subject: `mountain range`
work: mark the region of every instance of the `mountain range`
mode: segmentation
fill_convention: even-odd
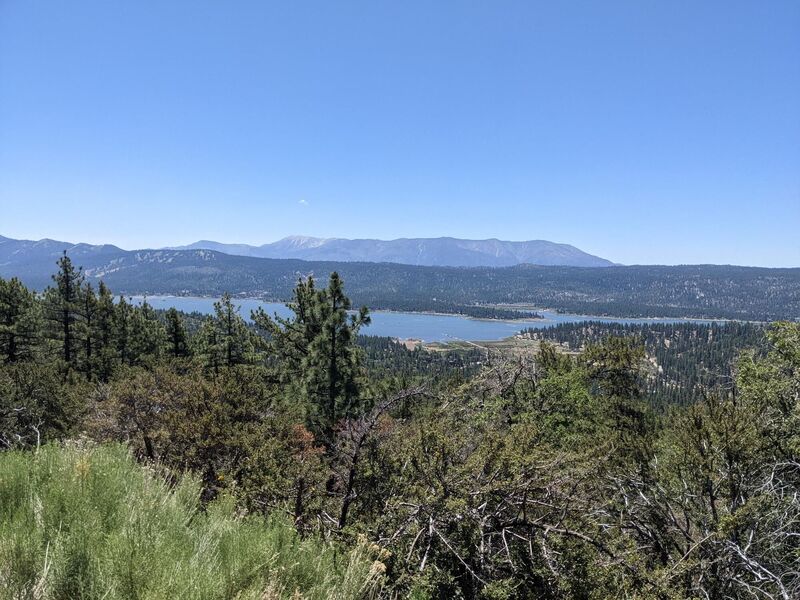
[[[257,246],[242,244],[228,244],[205,239],[188,245],[169,248],[179,250],[202,249],[218,251],[226,254],[264,258],[290,258],[313,261],[360,262],[385,262],[424,266],[487,267],[503,267],[524,264],[555,266],[573,266],[590,267],[613,266],[611,261],[587,253],[571,245],[539,240],[515,242],[495,239],[473,240],[447,237],[433,238],[404,238],[392,240],[329,238],[320,238],[301,236],[290,236],[275,242]]]
[[[547,307],[574,313],[623,317],[703,317],[753,320],[800,319],[800,269],[777,269],[715,265],[581,267],[524,264],[506,267],[471,267],[423,266],[388,263],[316,261],[238,256],[207,249],[124,250],[112,245],[69,244],[52,240],[26,241],[0,237],[0,278],[18,277],[27,285],[39,291],[52,284],[57,259],[65,249],[90,282],[104,281],[116,294],[218,296],[227,291],[237,295],[284,301],[290,298],[298,278],[312,276],[323,282],[333,270],[338,271],[354,304],[384,309],[462,313],[486,305],[523,304],[533,307]]]
[[[17,271],[21,274],[37,272],[42,269],[52,270],[55,263],[66,249],[70,257],[80,265],[87,261],[96,262],[117,257],[126,251],[114,245],[94,245],[83,243],[73,243],[54,240],[45,238],[37,241],[12,239],[0,235],[0,273]]]

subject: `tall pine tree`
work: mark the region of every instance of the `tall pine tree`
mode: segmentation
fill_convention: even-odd
[[[134,307],[121,295],[118,301],[114,307],[113,332],[114,344],[116,348],[117,358],[122,365],[132,365],[134,361],[131,341],[133,324],[132,326]]]
[[[107,381],[111,376],[115,367],[118,363],[118,358],[115,334],[115,306],[112,293],[106,285],[101,281],[98,288],[96,315],[94,319],[92,327],[96,348],[95,354],[96,374],[100,380]]]
[[[58,262],[58,271],[53,277],[54,285],[48,288],[45,293],[45,313],[49,326],[49,335],[56,343],[60,349],[60,354],[68,370],[77,370],[79,357],[78,350],[80,343],[80,335],[78,323],[80,318],[79,308],[84,277],[81,269],[74,266],[65,250],[63,255]]]
[[[356,314],[350,314],[351,302],[345,294],[341,277],[335,272],[330,275],[327,289],[317,290],[312,279],[299,282],[295,290],[294,299],[288,306],[295,314],[293,319],[272,318],[261,309],[253,312],[253,319],[257,327],[265,333],[271,353],[275,356],[285,379],[295,380],[301,391],[314,410],[315,416],[313,424],[325,443],[330,444],[333,437],[333,428],[340,419],[352,416],[360,411],[361,352],[356,343],[360,328],[371,323],[368,311],[364,306]]]
[[[97,368],[96,322],[98,315],[98,301],[91,284],[87,282],[81,287],[77,311],[79,318],[79,329],[81,341],[82,353],[81,365],[88,380],[94,379]]]

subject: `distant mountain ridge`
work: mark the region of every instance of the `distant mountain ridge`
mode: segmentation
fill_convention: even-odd
[[[421,266],[473,267],[504,267],[521,265],[598,267],[615,266],[611,261],[589,254],[571,245],[539,240],[516,242],[493,239],[483,240],[471,240],[445,237],[439,238],[404,238],[388,241],[373,239],[320,238],[301,236],[289,236],[278,241],[258,246],[243,244],[229,244],[208,240],[202,240],[189,245],[164,248],[160,250],[209,250],[235,256],[312,261],[349,262],[382,262]],[[66,249],[74,259],[106,257],[128,252],[116,246],[108,244],[98,245],[60,241],[46,238],[39,240],[19,240],[0,236],[0,266],[19,263],[30,264],[45,260],[49,265]]]
[[[18,240],[5,237],[0,235],[0,271],[17,268],[22,272],[45,268],[52,270],[52,267],[66,249],[72,259],[80,263],[87,261],[103,261],[126,252],[117,246],[107,244],[99,245],[65,242],[46,238],[39,240]]]
[[[291,298],[297,279],[311,275],[324,282],[334,269],[341,275],[354,304],[381,309],[461,313],[468,307],[515,303],[582,314],[623,317],[724,318],[753,320],[800,319],[800,268],[777,269],[715,265],[585,267],[524,265],[504,267],[475,267],[423,266],[388,263],[315,261],[238,256],[207,249],[176,250],[166,249],[124,250],[111,245],[74,244],[52,240],[28,241],[0,237],[0,278],[19,277],[27,285],[40,291],[52,284],[58,258],[65,249],[76,265],[82,268],[88,282],[104,281],[117,294],[218,296],[226,291],[237,295],[284,301]]]
[[[175,250],[207,249],[234,255],[264,258],[290,258],[312,261],[363,262],[386,262],[422,266],[491,267],[503,267],[527,264],[546,266],[576,266],[589,267],[614,266],[611,261],[585,252],[571,245],[539,240],[516,242],[496,239],[474,240],[447,237],[433,238],[403,238],[391,240],[331,238],[320,238],[301,236],[289,236],[278,241],[257,246],[242,244],[227,244],[209,240],[203,240],[184,246],[170,247]]]

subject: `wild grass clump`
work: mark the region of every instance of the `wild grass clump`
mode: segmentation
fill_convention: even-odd
[[[318,538],[301,539],[284,519],[237,515],[231,498],[221,498],[200,511],[198,480],[188,476],[172,487],[155,470],[137,465],[123,445],[89,446],[72,444],[65,446],[45,446],[37,452],[0,452],[0,598],[63,600],[88,599],[260,599],[300,598],[317,600],[369,598],[376,595],[382,582],[382,565],[372,561],[365,546],[346,552]]]

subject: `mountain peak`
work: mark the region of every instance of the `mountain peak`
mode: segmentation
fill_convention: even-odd
[[[315,248],[320,246],[335,238],[320,238],[308,236],[296,235],[292,235],[283,238],[271,244],[265,244],[261,246],[261,248],[279,245],[284,245],[299,248]]]
[[[610,266],[615,263],[587,253],[573,246],[544,240],[520,241],[505,241],[494,238],[475,240],[448,237],[426,238],[402,238],[391,240],[367,239],[325,238],[297,235],[291,235],[274,242],[258,246],[242,244],[226,244],[210,241],[201,241],[177,249],[208,249],[230,254],[256,257],[349,262],[386,262],[430,266],[476,267],[480,266],[501,267],[523,264],[558,266]]]

